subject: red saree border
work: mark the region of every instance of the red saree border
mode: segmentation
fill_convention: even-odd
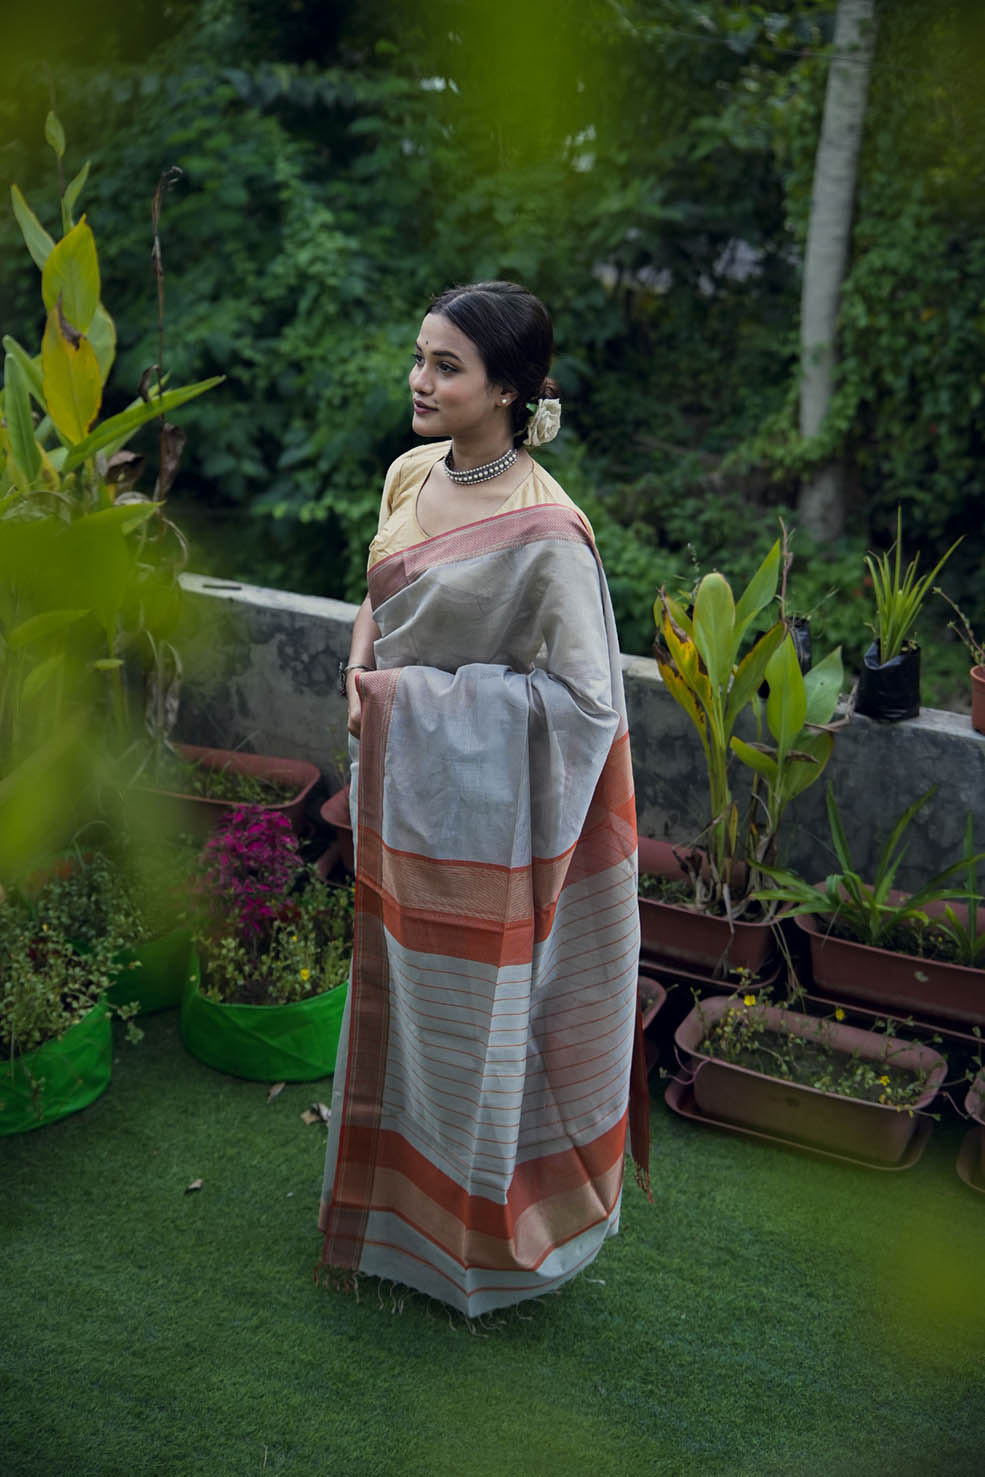
[[[575,512],[560,504],[540,504],[494,515],[440,535],[387,556],[369,569],[368,580],[371,607],[375,609],[394,594],[412,583],[430,568],[543,540],[580,543],[597,555],[594,544],[584,524]]]
[[[371,1198],[380,1123],[389,1033],[389,972],[383,920],[381,831],[384,763],[393,704],[401,670],[362,673],[359,686],[364,708],[373,713],[360,741],[359,808],[354,940],[350,990],[350,1036],[335,1178],[327,1212],[322,1264],[356,1271],[361,1256]]]

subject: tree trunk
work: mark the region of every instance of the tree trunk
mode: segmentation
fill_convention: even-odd
[[[856,176],[875,35],[875,0],[839,0],[819,144],[815,161],[801,300],[801,354],[800,431],[806,437],[816,436],[821,428],[831,403],[835,369],[835,339],[841,289],[848,259]],[[811,474],[802,485],[798,505],[800,527],[820,542],[833,540],[844,530],[845,500],[841,460],[834,459]]]

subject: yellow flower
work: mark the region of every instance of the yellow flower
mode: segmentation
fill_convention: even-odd
[[[300,977],[302,981],[307,982],[310,977],[310,971],[307,967],[300,969]]]
[[[879,1077],[879,1081],[881,1085],[886,1086],[890,1085],[890,1077],[884,1074]]]
[[[744,1004],[748,1006],[755,1006],[757,998],[755,994],[748,993],[743,998],[744,1000]]]
[[[834,1011],[834,1017],[836,1021],[843,1021],[845,1018],[845,1011],[839,1007]]]

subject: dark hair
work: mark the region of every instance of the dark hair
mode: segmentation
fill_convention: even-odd
[[[507,281],[489,281],[450,288],[437,296],[430,305],[429,311],[446,317],[475,344],[490,382],[514,390],[517,398],[510,406],[511,423],[515,442],[523,437],[529,417],[528,402],[558,396],[557,386],[547,377],[554,347],[553,327],[546,307],[536,296],[518,284]]]

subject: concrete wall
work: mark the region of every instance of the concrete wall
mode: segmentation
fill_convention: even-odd
[[[311,759],[333,779],[343,774],[346,761],[345,706],[336,694],[337,662],[347,656],[355,605],[186,575],[187,618],[181,646],[187,662],[179,731],[189,741]],[[783,857],[807,875],[821,876],[833,868],[824,800],[826,780],[831,779],[859,870],[868,871],[877,855],[881,840],[904,807],[932,786],[937,789],[914,823],[900,884],[909,888],[959,856],[967,811],[973,812],[977,845],[985,850],[985,737],[975,733],[967,716],[925,709],[917,720],[887,725],[854,714],[836,738],[834,755],[823,779],[790,806]],[[678,841],[695,839],[708,820],[705,770],[699,742],[687,718],[665,691],[654,660],[624,655],[623,661],[641,833]]]

